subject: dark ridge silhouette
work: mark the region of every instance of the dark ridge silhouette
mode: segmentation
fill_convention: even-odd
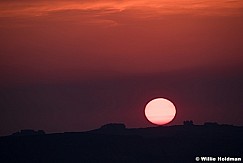
[[[24,130],[19,131],[21,132],[16,132],[11,135],[16,136],[20,136],[35,135],[42,135],[46,133],[42,130],[35,131],[35,130],[30,129],[26,129]]]
[[[150,163],[164,162],[166,163],[183,162],[187,163],[194,162],[196,157],[224,157],[243,158],[243,127],[228,125],[221,125],[209,122],[208,122],[203,125],[190,125],[190,127],[186,125],[170,126],[162,126],[146,128],[128,128],[123,124],[107,124],[97,129],[85,132],[80,132],[48,134],[28,134],[22,135],[25,133],[35,133],[39,131],[27,130],[23,130],[19,134],[14,134],[10,136],[0,137],[0,162],[6,163],[9,162],[42,162],[46,163],[51,162],[115,162],[143,162]]]
[[[212,127],[220,125],[216,122],[206,122],[205,121],[204,126],[210,126],[208,127],[212,126]]]
[[[125,124],[119,123],[112,123],[108,124],[101,126],[102,131],[103,130],[118,131],[126,129],[126,128]]]

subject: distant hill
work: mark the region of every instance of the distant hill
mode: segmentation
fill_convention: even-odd
[[[243,127],[239,127],[228,125],[220,125],[213,123],[209,123],[204,125],[196,125],[166,126],[146,128],[137,128],[129,129],[123,124],[108,124],[101,127],[101,128],[86,132],[47,134],[40,132],[42,134],[16,135],[8,136],[4,137],[0,137],[0,162],[6,163],[11,162],[77,162],[140,162],[163,162],[167,163],[174,162],[195,162],[196,157],[210,157],[214,158],[222,157],[221,159],[232,157],[233,158],[243,158]]]

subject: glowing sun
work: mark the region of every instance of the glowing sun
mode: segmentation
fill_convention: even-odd
[[[163,125],[168,123],[172,121],[174,118],[176,114],[176,109],[173,103],[170,101],[166,99],[162,98],[157,98],[152,100],[146,105],[145,110],[145,115],[148,120],[152,123],[158,125]]]

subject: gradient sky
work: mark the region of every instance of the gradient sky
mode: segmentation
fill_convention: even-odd
[[[147,102],[155,97],[164,97],[170,99],[177,106],[177,115],[171,125],[180,124],[185,120],[193,120],[197,124],[201,124],[208,120],[237,125],[243,125],[243,107],[242,103],[243,93],[243,1],[239,0],[132,0],[96,0],[92,1],[84,0],[57,0],[53,1],[37,0],[1,0],[0,5],[0,123],[0,135],[5,135],[24,128],[43,129],[48,132],[81,131],[96,128],[106,123],[115,122],[121,122],[126,123],[128,127],[143,127],[152,126],[144,117],[144,108]]]

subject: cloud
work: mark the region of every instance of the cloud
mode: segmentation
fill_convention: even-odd
[[[36,0],[36,1],[25,0],[21,1],[7,1],[5,0],[0,2],[0,18],[1,20],[0,27],[22,27],[31,25],[24,22],[29,21],[36,21],[35,19],[41,20],[43,19],[53,21],[66,21],[74,23],[81,21],[85,24],[97,25],[98,24],[105,27],[112,27],[123,24],[125,20],[130,23],[140,21],[144,21],[162,19],[166,16],[181,15],[206,16],[229,16],[242,15],[243,6],[243,2],[239,0],[213,0],[215,1],[207,0],[166,0],[154,0],[150,1],[146,0],[122,0],[124,1],[116,0],[102,0],[91,1],[85,0],[81,1],[77,0],[73,0],[45,1]]]
[[[175,1],[167,0],[155,0],[151,1],[145,0],[132,0],[134,1],[126,0],[122,1],[116,0],[111,0],[99,1],[101,0],[91,1],[92,2],[86,0],[82,1],[73,0],[69,1],[65,0],[57,1],[30,1],[26,0],[24,1],[1,1],[0,4],[0,16],[39,16],[48,14],[54,11],[74,10],[87,11],[105,11],[109,10],[111,14],[111,12],[120,12],[126,10],[138,10],[142,12],[149,13],[153,12],[155,17],[156,16],[167,14],[179,14],[183,13],[202,14],[208,14],[206,15],[215,14],[234,14],[238,8],[237,14],[241,14],[240,10],[243,6],[243,2],[239,0],[231,1],[233,0],[213,0],[215,1],[207,0],[197,0],[199,1],[191,0],[173,0]]]

